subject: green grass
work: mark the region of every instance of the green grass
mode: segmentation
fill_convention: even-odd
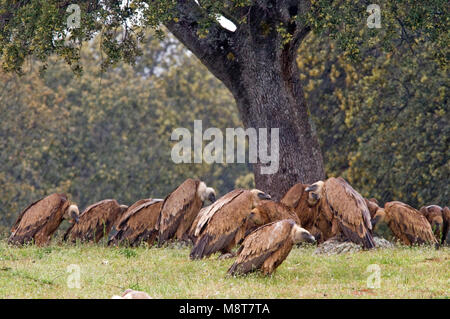
[[[429,247],[398,247],[391,249],[368,251],[331,256],[313,254],[314,247],[294,248],[286,260],[270,278],[255,273],[245,277],[233,278],[225,275],[228,268],[235,259],[217,260],[217,255],[205,260],[197,261],[189,261],[189,248],[149,248],[145,247],[133,248],[113,248],[100,245],[57,245],[41,248],[30,246],[19,248],[8,246],[4,241],[0,241],[0,298],[108,298],[129,288],[145,291],[155,298],[449,298],[450,282],[450,247],[435,250]],[[372,264],[378,264],[381,270],[381,279],[380,288],[371,289],[367,287],[367,279],[370,273],[365,270]],[[69,288],[67,284],[69,273],[66,268],[73,263],[80,267],[81,289]]]

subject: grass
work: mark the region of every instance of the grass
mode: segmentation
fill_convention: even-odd
[[[91,244],[80,245],[54,244],[48,247],[40,248],[32,245],[20,248],[8,246],[4,241],[0,241],[0,298],[110,298],[128,288],[145,291],[155,298],[450,298],[450,247],[435,250],[429,247],[404,247],[328,256],[313,254],[314,247],[294,248],[286,260],[270,278],[256,273],[245,277],[232,278],[224,275],[235,259],[217,260],[217,255],[205,260],[197,261],[189,260],[189,248],[149,248],[145,247],[131,248],[114,248]],[[376,263],[380,268],[380,288],[368,288],[367,279],[372,273],[366,271],[368,266]],[[69,288],[67,283],[70,273],[68,266],[74,264],[80,267],[80,288]]]

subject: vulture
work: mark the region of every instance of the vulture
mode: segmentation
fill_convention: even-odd
[[[425,217],[431,225],[437,240],[440,241],[441,245],[444,245],[449,231],[450,221],[450,210],[448,207],[442,208],[436,205],[431,205],[429,206],[423,207],[419,210]]]
[[[126,211],[128,207],[124,205],[120,205],[116,200],[108,199],[94,204],[86,208],[80,216],[78,222],[70,227],[64,235],[64,240],[75,242],[78,240],[83,242],[90,241],[98,242],[105,234],[108,235],[115,221]]]
[[[157,224],[159,235],[158,245],[160,246],[167,241],[173,238],[184,241],[188,241],[189,238],[188,233],[193,222],[206,200],[213,202],[215,201],[215,192],[213,188],[207,187],[205,183],[201,181],[192,179],[187,179],[164,199],[158,219]]]
[[[396,237],[405,245],[422,244],[428,243],[437,244],[437,241],[434,235],[430,224],[425,217],[419,211],[404,203],[397,201],[392,201],[385,204],[384,209],[379,209],[376,214],[372,222],[374,226],[380,221],[384,221],[388,226]]]
[[[300,227],[293,219],[285,219],[267,224],[256,229],[245,238],[237,253],[237,258],[233,265],[228,269],[228,274],[233,275],[240,275],[259,270],[265,275],[269,275],[286,259],[294,244],[297,244],[303,241],[311,242],[315,242],[314,238],[308,231]]]
[[[18,217],[11,229],[11,235],[8,241],[11,244],[17,244],[22,245],[32,241],[38,246],[42,246],[48,244],[53,234],[64,219],[68,219],[72,223],[78,221],[79,213],[78,207],[70,203],[65,194],[57,194],[55,193],[37,201],[28,206]]]
[[[301,183],[297,183],[289,189],[280,201],[281,203],[291,207],[294,209],[300,221],[299,225],[308,230],[315,238],[319,243],[322,239],[321,231],[315,226],[319,211],[318,209],[318,205],[309,205],[308,200],[308,192],[305,191],[309,185],[306,185]]]
[[[129,207],[119,220],[115,226],[115,232],[108,241],[108,245],[114,245],[123,244],[133,246],[138,246],[142,241],[146,242],[150,245],[153,245],[157,239],[158,235],[158,231],[156,228],[163,201],[162,199],[143,199]]]
[[[339,237],[361,245],[366,249],[370,249],[376,247],[372,235],[372,227],[370,214],[366,203],[361,195],[356,191],[341,177],[337,178],[332,177],[325,181],[319,181],[311,185],[304,190],[308,193],[308,202],[311,206],[318,205],[319,213],[316,221],[316,225],[322,233],[324,241],[334,237]]]
[[[252,210],[248,220],[258,226],[285,219],[290,219],[294,220],[297,224],[302,226],[299,218],[293,208],[282,203],[277,202],[270,200],[264,200]]]
[[[196,239],[190,254],[190,259],[199,259],[210,256],[212,254],[219,251],[223,254],[231,253],[231,249],[244,238],[247,230],[246,226],[248,217],[253,209],[263,200],[270,199],[270,195],[256,189],[251,190],[237,189],[228,193],[212,204],[201,211],[198,216],[198,220],[194,221],[195,229],[191,232]]]
[[[375,215],[379,208],[380,208],[377,200],[373,198],[369,199],[364,198],[366,204],[369,210],[369,211],[371,218],[372,219],[373,219]]]

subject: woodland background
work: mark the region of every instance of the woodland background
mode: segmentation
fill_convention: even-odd
[[[230,93],[204,66],[177,41],[168,35],[162,42],[149,32],[142,56],[132,64],[120,63],[102,72],[103,57],[100,52],[98,39],[85,46],[82,52],[83,75],[78,76],[63,61],[52,58],[43,73],[40,63],[28,59],[22,76],[0,72],[0,230],[7,231],[21,210],[33,201],[53,192],[64,192],[83,209],[90,204],[106,198],[114,198],[127,205],[146,197],[162,198],[188,177],[201,179],[217,190],[219,197],[236,187],[254,187],[250,164],[173,164],[170,154],[174,142],[170,141],[171,132],[178,127],[186,127],[192,132],[194,119],[203,119],[203,127],[242,127],[235,104]],[[392,200],[400,200],[416,207],[428,204],[448,205],[449,191],[447,185],[450,173],[448,86],[447,66],[439,66],[433,56],[433,45],[424,41],[419,49],[413,50],[404,42],[389,53],[373,48],[361,54],[361,62],[349,61],[329,38],[311,33],[299,49],[298,63],[302,71],[301,78],[315,129],[319,137],[328,176],[343,176],[364,196],[377,198],[381,203]]]

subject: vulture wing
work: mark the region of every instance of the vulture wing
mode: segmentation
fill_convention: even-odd
[[[239,195],[245,190],[242,189],[236,189],[226,194],[216,201],[210,205],[201,209],[201,210],[194,221],[193,226],[194,227],[193,232],[194,237],[198,237],[204,228],[210,220],[214,214],[218,211],[225,205],[226,205]]]
[[[77,238],[83,241],[89,241],[93,240],[97,242],[102,238],[104,234],[108,234],[111,229],[113,224],[120,216],[121,210],[120,206],[116,200],[108,199],[94,204],[86,208],[82,214],[80,215],[78,223],[72,225],[67,231],[64,236],[64,240],[76,241]]]
[[[31,204],[23,211],[21,213],[11,230],[12,233],[9,239],[9,243],[18,243],[22,244],[31,241],[36,233],[45,226],[47,222],[51,221],[54,223],[59,225],[63,217],[64,211],[68,207],[69,203],[65,194],[52,194]]]
[[[194,206],[200,210],[201,206],[201,200],[197,195],[197,189],[200,181],[192,179],[188,179],[166,197],[162,206],[157,226],[159,227],[159,241],[162,243],[171,238],[175,233],[181,223],[185,220],[192,218],[191,223],[198,212],[192,217],[191,211]]]
[[[340,228],[345,236],[352,241],[361,244],[366,248],[374,248],[375,246],[371,232],[372,227],[371,222],[370,213],[366,204],[362,196],[356,191],[342,178],[329,178],[325,183],[325,191],[326,201],[334,213],[335,218],[338,220]]]
[[[283,197],[280,202],[288,206],[293,207],[300,221],[300,224],[306,229],[310,231],[313,229],[316,220],[319,212],[318,210],[318,206],[310,207],[307,202],[308,194],[305,190],[309,185],[298,183],[293,186],[288,191]]]
[[[137,246],[143,241],[147,241],[152,244],[157,238],[158,232],[156,228],[160,212],[163,202],[161,199],[154,199],[150,200],[146,200],[141,204],[137,206],[133,205],[131,211],[128,209],[126,213],[127,215],[118,225],[118,231],[108,242],[109,245],[114,244],[125,243],[133,246]]]
[[[211,217],[198,238],[190,254],[191,259],[203,258],[210,255],[218,251],[226,250],[238,242],[241,238],[236,237],[242,237],[246,234],[241,229],[244,225],[246,218],[250,213],[253,207],[253,194],[249,190],[244,190],[239,195],[235,196],[214,213]],[[238,236],[238,231],[240,235]]]
[[[389,225],[394,234],[402,240],[406,244],[410,244],[437,243],[430,224],[427,220],[425,216],[415,209],[404,203],[396,201],[385,203],[385,210],[389,216],[390,221]],[[407,240],[403,239],[404,235]]]
[[[441,244],[444,245],[447,238],[450,227],[450,211],[449,207],[444,207],[442,211],[443,219],[443,232],[442,237]]]
[[[254,231],[245,238],[238,252],[237,258],[234,264],[228,269],[228,274],[244,274],[259,269],[265,262],[268,258],[274,258],[273,264],[280,264],[286,257],[292,247],[292,240],[290,239],[290,235],[292,227],[295,223],[293,220],[282,220],[264,225]]]
[[[307,194],[304,190],[309,186],[301,183],[297,183],[289,189],[280,201],[282,203],[291,207],[296,208],[298,205],[300,200],[305,192],[307,196]]]

